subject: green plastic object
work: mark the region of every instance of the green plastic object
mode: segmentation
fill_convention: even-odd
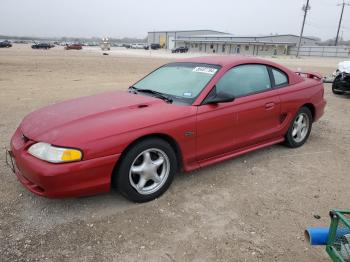
[[[331,222],[329,231],[328,242],[326,248],[328,254],[334,262],[350,262],[350,233],[342,236],[337,235],[337,231],[348,229],[350,229],[350,210],[332,210],[330,212]]]

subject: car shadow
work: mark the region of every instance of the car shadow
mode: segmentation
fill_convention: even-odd
[[[161,205],[170,201],[176,202],[183,201],[184,194],[190,194],[194,187],[198,186],[198,182],[201,186],[208,187],[218,176],[222,177],[229,175],[242,176],[250,168],[255,165],[275,158],[281,155],[287,155],[290,149],[278,144],[272,146],[251,152],[189,173],[178,173],[175,177],[173,183],[168,191],[158,199],[147,203],[139,204],[134,203],[126,199],[113,188],[107,193],[84,197],[60,199],[50,199],[37,196],[27,191],[23,188],[20,207],[19,211],[24,222],[40,231],[47,230],[59,224],[76,220],[89,221],[116,215],[127,210],[138,208],[145,208],[146,205]],[[235,166],[240,172],[234,173]]]
[[[345,100],[349,100],[350,98],[350,94],[344,94],[336,95],[338,94],[333,94],[335,97],[340,98]]]
[[[127,200],[113,189],[106,193],[84,197],[57,199],[51,199],[35,195],[23,188],[19,201],[16,206],[18,212],[22,220],[22,223],[27,224],[27,226],[40,232],[49,230],[57,225],[77,220],[86,221],[90,221],[115,215],[129,209],[137,207],[137,205]]]

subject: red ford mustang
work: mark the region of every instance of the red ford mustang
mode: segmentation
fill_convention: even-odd
[[[187,59],[165,65],[157,69],[130,87],[128,91],[117,91],[75,99],[46,107],[33,112],[26,116],[11,139],[11,150],[7,152],[8,162],[22,184],[31,191],[39,195],[49,197],[67,197],[89,195],[109,191],[111,185],[116,186],[123,195],[132,201],[141,202],[152,200],[167,190],[178,170],[189,171],[215,163],[261,148],[282,142],[291,147],[298,147],[304,144],[308,138],[313,123],[323,115],[325,106],[323,83],[320,76],[311,73],[302,75],[272,62],[256,58],[219,56]]]

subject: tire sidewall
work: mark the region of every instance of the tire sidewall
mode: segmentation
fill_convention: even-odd
[[[300,108],[293,119],[290,124],[290,126],[286,135],[286,145],[292,148],[296,148],[302,146],[307,141],[312,129],[313,119],[311,111],[306,107],[301,107],[303,108]],[[309,127],[308,132],[305,137],[301,142],[296,142],[292,136],[293,126],[296,119],[301,113],[303,113],[307,115],[309,119]]]
[[[114,178],[112,181],[113,185],[117,188],[120,193],[128,199],[134,202],[146,202],[154,199],[162,195],[169,187],[172,181],[177,170],[177,159],[174,151],[169,143],[161,139],[155,138],[150,138],[142,141],[138,142],[131,147],[123,156],[117,168],[115,173],[113,174]],[[156,148],[161,150],[168,156],[170,164],[170,168],[169,173],[167,179],[161,188],[157,191],[151,194],[147,195],[143,195],[137,192],[135,188],[130,184],[129,176],[130,168],[136,157],[142,152],[151,148]]]

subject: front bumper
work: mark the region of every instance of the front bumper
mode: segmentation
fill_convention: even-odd
[[[34,142],[23,138],[23,136],[18,128],[11,140],[11,150],[7,154],[7,161],[13,171],[22,185],[32,192],[38,195],[52,198],[75,197],[95,194],[109,191],[110,187],[111,177],[114,167],[120,156],[119,154],[76,162],[58,164],[54,164],[43,161],[34,157],[27,152],[28,147]]]
[[[341,92],[349,94],[350,92],[350,74],[346,73],[340,73],[335,79],[333,83],[333,90],[339,92]]]

